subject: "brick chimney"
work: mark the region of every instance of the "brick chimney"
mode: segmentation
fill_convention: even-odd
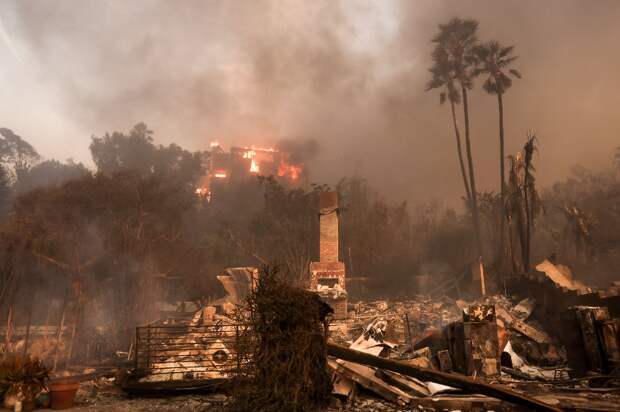
[[[337,192],[322,192],[320,196],[319,208],[320,216],[320,262],[339,262],[339,243],[338,220],[338,203]]]
[[[332,306],[335,318],[342,318],[347,316],[347,294],[345,288],[345,268],[344,263],[339,261],[338,203],[337,192],[321,192],[319,206],[319,239],[320,243],[319,262],[311,262],[310,267],[310,289],[317,291],[324,301]]]

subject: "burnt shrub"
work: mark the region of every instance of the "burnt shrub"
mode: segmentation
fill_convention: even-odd
[[[235,385],[231,409],[237,411],[314,411],[323,409],[328,405],[332,389],[331,379],[327,371],[326,335],[327,323],[325,319],[331,308],[320,300],[316,294],[290,285],[283,280],[288,277],[278,271],[278,266],[263,267],[255,289],[248,298],[244,309],[253,332],[253,343],[251,347],[251,360],[240,374],[244,383]]]

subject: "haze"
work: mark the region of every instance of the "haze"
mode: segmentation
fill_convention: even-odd
[[[542,187],[568,175],[571,165],[580,164],[595,170],[611,166],[614,148],[619,145],[620,63],[620,2],[614,0],[498,1],[219,1],[0,1],[0,126],[13,129],[35,146],[45,158],[74,159],[90,164],[88,148],[91,135],[126,129],[143,120],[155,131],[158,143],[175,143],[192,150],[206,150],[213,139],[225,146],[236,144],[272,144],[282,139],[316,139],[321,147],[311,164],[313,181],[333,183],[345,175],[362,174],[389,197],[417,201],[440,197],[454,203],[463,195],[448,107],[439,105],[438,93],[423,91],[429,76],[431,42],[439,24],[455,16],[476,18],[480,23],[480,38],[515,45],[519,60],[514,64],[524,75],[505,96],[507,154],[520,148],[528,130],[536,130],[541,142],[536,174]],[[495,98],[477,88],[471,97],[472,140],[480,190],[497,189],[497,110]]]

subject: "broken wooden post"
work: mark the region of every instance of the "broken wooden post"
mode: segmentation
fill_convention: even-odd
[[[410,324],[409,320],[408,313],[405,313],[406,331],[407,329],[408,338],[411,350],[414,351],[413,338],[411,331]]]
[[[454,371],[464,374],[467,372],[465,356],[465,344],[464,346],[465,339],[463,322],[453,322],[446,326],[446,333],[448,341],[449,353],[451,357],[453,370]]]
[[[485,279],[483,262],[482,257],[483,256],[480,256],[479,261],[480,278],[481,288],[481,295],[484,296],[486,295]]]
[[[6,351],[9,352],[11,351],[11,344],[13,325],[13,306],[12,302],[9,306],[8,310],[7,319],[7,326],[5,338]]]
[[[610,372],[617,369],[620,365],[620,319],[612,319],[610,320],[604,320],[600,322],[599,329],[603,350],[605,357],[607,370]]]
[[[561,412],[561,409],[555,407],[523,394],[516,392],[501,385],[487,383],[456,374],[452,374],[426,369],[418,368],[404,362],[386,359],[350,349],[342,346],[331,343],[327,343],[327,349],[328,355],[344,360],[391,371],[416,378],[425,381],[430,381],[464,390],[471,393],[478,393],[522,405],[529,408],[539,411],[546,411]]]
[[[609,315],[607,308],[580,306],[576,308],[577,318],[579,322],[581,330],[581,334],[586,354],[587,363],[590,371],[604,373],[605,369],[603,353],[597,332],[597,322],[603,320],[609,319]]]
[[[588,369],[595,372],[601,373],[610,372],[614,370],[620,362],[620,350],[618,344],[618,324],[616,320],[612,320],[607,307],[579,306],[575,308],[577,318],[581,331],[581,335],[585,352]]]

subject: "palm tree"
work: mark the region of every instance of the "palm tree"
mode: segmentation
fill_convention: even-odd
[[[463,158],[461,138],[456,116],[455,105],[459,104],[461,100],[459,91],[457,89],[454,82],[453,70],[448,59],[448,56],[444,49],[438,48],[433,52],[433,61],[434,65],[429,70],[431,73],[431,80],[428,82],[425,90],[428,91],[435,89],[440,89],[440,104],[443,105],[446,101],[450,102],[451,112],[456,140],[457,153],[468,204],[471,203],[471,193]]]
[[[485,75],[486,78],[483,84],[483,88],[487,93],[497,95],[499,116],[500,170],[500,205],[505,205],[505,163],[504,134],[503,103],[503,94],[512,86],[512,81],[511,77],[521,78],[521,73],[517,70],[508,68],[508,66],[518,58],[512,54],[514,50],[514,46],[502,46],[498,41],[490,41],[473,48],[478,61],[478,67],[475,71],[475,75]],[[499,256],[501,261],[503,255],[504,243],[504,239],[505,219],[502,217],[500,224],[500,243]]]
[[[472,89],[476,66],[476,57],[473,52],[478,42],[476,35],[478,23],[475,19],[467,19],[453,18],[448,23],[439,25],[439,32],[432,40],[437,45],[434,53],[445,53],[452,69],[454,78],[461,88],[465,125],[465,141],[468,164],[471,195],[470,207],[472,214],[476,246],[478,255],[482,256],[482,247],[474,168],[470,137],[470,131],[468,97],[467,91]]]

